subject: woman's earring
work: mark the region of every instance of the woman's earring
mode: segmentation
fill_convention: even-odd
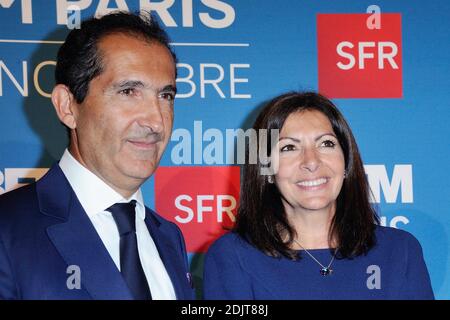
[[[273,176],[271,175],[269,175],[267,179],[268,179],[268,183],[272,184],[274,181],[273,180]]]
[[[346,178],[347,178],[347,172],[348,171],[344,170],[344,174],[343,177]]]

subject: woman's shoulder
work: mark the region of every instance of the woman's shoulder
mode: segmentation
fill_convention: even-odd
[[[241,236],[234,232],[228,232],[216,240],[208,249],[205,256],[205,268],[209,269],[214,268],[227,268],[235,270],[250,270],[249,261],[253,261],[261,254]]]
[[[386,246],[405,249],[414,250],[421,250],[420,243],[414,235],[407,231],[390,227],[380,226],[376,226],[375,233],[378,247],[382,247]]]
[[[220,237],[209,247],[208,252],[210,254],[218,251],[222,252],[227,251],[245,250],[249,248],[249,244],[246,240],[236,233],[231,231],[226,233]]]

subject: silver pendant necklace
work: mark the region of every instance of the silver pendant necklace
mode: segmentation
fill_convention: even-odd
[[[331,266],[334,260],[336,255],[337,249],[335,249],[332,259],[326,267],[322,264],[305,248],[297,241],[294,238],[294,242],[298,244],[313,260],[321,266],[320,273],[323,276],[327,276],[332,274],[333,270],[332,268],[331,270]]]

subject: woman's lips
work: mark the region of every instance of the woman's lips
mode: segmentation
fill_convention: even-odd
[[[297,182],[296,185],[303,189],[310,190],[316,190],[320,189],[326,185],[328,183],[329,179],[330,178],[322,177],[320,178],[304,180]]]

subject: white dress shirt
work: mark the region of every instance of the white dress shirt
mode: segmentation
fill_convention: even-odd
[[[105,210],[116,203],[136,200],[136,231],[139,256],[152,296],[153,300],[175,300],[176,297],[172,283],[165,267],[159,255],[158,251],[145,223],[145,209],[142,194],[140,189],[128,199],[126,199],[114,190],[98,177],[78,162],[66,149],[59,163],[59,165],[70,184],[82,206],[96,230],[108,252],[119,270],[120,272],[120,236],[115,222],[111,213]]]

